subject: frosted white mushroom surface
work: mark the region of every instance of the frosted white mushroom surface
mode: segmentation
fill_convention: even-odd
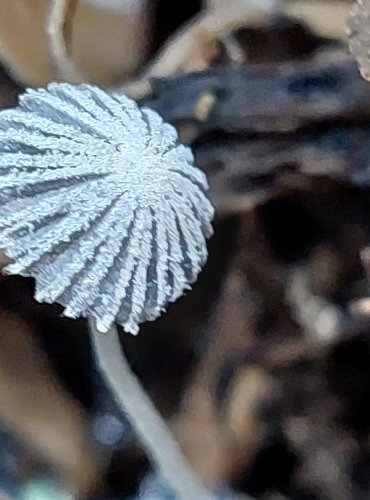
[[[89,316],[95,319],[98,330],[105,332],[117,321],[128,332],[137,334],[140,323],[157,318],[169,302],[175,301],[196,279],[207,257],[206,238],[212,234],[211,222],[214,212],[207,195],[208,185],[204,173],[195,166],[191,150],[180,144],[174,127],[168,124],[153,110],[141,108],[132,100],[122,95],[110,95],[95,86],[53,83],[47,89],[29,90],[22,96],[18,107],[0,112],[0,246],[13,261],[4,269],[10,274],[18,274],[35,278],[37,301],[65,305],[64,314],[69,317]]]

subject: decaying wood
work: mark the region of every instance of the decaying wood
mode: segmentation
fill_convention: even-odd
[[[221,131],[231,134],[270,134],[290,134],[307,126],[347,120],[362,120],[370,115],[369,93],[369,86],[361,79],[352,58],[343,56],[342,52],[333,52],[316,58],[311,62],[294,64],[238,67],[226,66],[216,67],[202,73],[190,74],[153,82],[153,95],[144,102],[159,111],[170,121],[178,124],[191,123],[195,128],[194,137],[198,137],[210,132]],[[213,97],[213,104],[206,115],[198,116],[199,102],[205,95]]]
[[[337,52],[331,52],[305,63],[280,65],[237,67],[221,66],[199,74],[189,74],[164,80],[154,80],[152,96],[144,100],[146,104],[156,109],[168,120],[177,125],[183,139],[194,146],[197,163],[209,173],[215,199],[221,213],[241,211],[265,199],[266,189],[289,185],[293,182],[304,182],[303,177],[312,176],[322,176],[366,186],[370,180],[370,172],[368,163],[370,138],[370,87],[360,76],[353,60]]]

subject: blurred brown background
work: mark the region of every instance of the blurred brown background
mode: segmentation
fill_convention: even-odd
[[[170,308],[158,322],[144,326],[138,338],[122,333],[122,343],[137,374],[171,425],[193,467],[209,487],[220,490],[220,498],[251,498],[267,500],[365,500],[370,498],[370,305],[368,280],[370,268],[370,84],[363,80],[347,45],[345,26],[351,2],[336,0],[292,0],[271,8],[239,0],[203,5],[197,1],[156,0],[138,9],[114,10],[79,1],[61,21],[63,40],[56,39],[56,48],[65,49],[77,72],[65,74],[66,64],[51,47],[53,40],[46,30],[51,2],[44,0],[0,0],[0,107],[13,106],[24,86],[43,85],[54,79],[84,79],[136,95],[177,127],[182,140],[193,147],[198,165],[208,173],[216,210],[215,233],[209,245],[209,261],[194,289]],[[127,498],[171,498],[150,476],[146,459],[95,370],[85,322],[63,319],[60,307],[37,304],[33,299],[33,280],[0,276],[0,498],[44,498],[56,498],[71,490],[76,498],[118,499]]]

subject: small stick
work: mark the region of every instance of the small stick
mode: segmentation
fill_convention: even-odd
[[[264,23],[283,11],[283,0],[203,0],[204,6],[200,13],[193,18],[172,35],[153,60],[136,80],[117,86],[117,91],[125,93],[135,99],[140,99],[152,92],[150,80],[154,78],[162,78],[183,72],[197,72],[205,69],[217,52],[217,41],[226,36],[236,29],[245,25],[257,25]]]
[[[153,464],[157,467],[160,474],[166,481],[176,495],[176,499],[183,500],[214,500],[215,497],[206,490],[187,463],[178,444],[163,419],[159,414],[138,380],[132,371],[120,345],[118,333],[115,326],[107,333],[102,333],[97,330],[94,320],[90,319],[89,324],[97,362],[106,381],[113,393],[114,398],[128,418],[132,427],[139,437]]]
[[[69,49],[71,34],[71,23],[75,10],[77,6],[78,0],[52,0],[50,12],[46,28],[50,44],[50,51],[59,77],[64,81],[75,84],[82,83],[86,80],[73,61],[70,56]]]

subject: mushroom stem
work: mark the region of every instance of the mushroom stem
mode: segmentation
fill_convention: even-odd
[[[89,319],[90,330],[97,362],[107,384],[110,388],[116,401],[123,411],[140,440],[152,463],[157,469],[160,475],[167,481],[168,485],[179,500],[214,500],[214,496],[203,486],[186,461],[179,446],[165,422],[156,409],[132,370],[121,347],[117,330],[115,326],[107,333],[98,332],[94,320]]]

